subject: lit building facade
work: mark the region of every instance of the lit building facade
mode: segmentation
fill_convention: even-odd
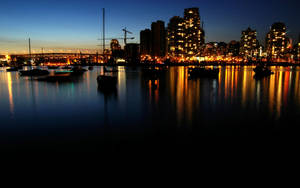
[[[184,47],[185,53],[188,57],[197,56],[200,52],[202,45],[204,45],[205,40],[204,38],[205,36],[203,28],[201,26],[200,16],[199,12],[199,8],[189,8],[184,10],[184,18],[185,30],[184,29],[185,36],[185,45]]]
[[[297,60],[300,61],[300,42],[298,43],[297,56]]]
[[[121,47],[118,40],[116,39],[112,39],[110,44],[111,50],[112,51],[121,50]]]
[[[154,22],[151,25],[151,38],[152,42],[151,49],[151,55],[154,57],[165,57],[167,49],[166,33],[165,24],[164,22],[159,20],[160,21]]]
[[[250,59],[258,56],[259,52],[259,44],[257,38],[257,34],[256,30],[252,30],[251,28],[246,29],[248,30],[242,31],[242,35],[240,43],[240,53],[241,57],[245,58],[246,59]]]
[[[185,31],[184,19],[180,17],[176,16],[172,18],[171,17],[169,24],[168,23],[167,34],[168,50],[168,54],[173,57],[184,57],[185,55],[184,44],[185,46],[185,34],[184,29]]]
[[[227,47],[228,45],[226,43],[222,42],[210,42],[206,44],[205,45],[202,55],[208,57],[213,57],[224,56],[222,57],[226,56],[227,52]]]
[[[297,45],[296,56],[296,60],[299,61],[300,61],[300,33],[299,36]]]
[[[269,59],[284,59],[288,49],[289,40],[287,36],[286,35],[286,26],[284,23],[278,22],[272,25],[271,29],[268,33],[266,37],[266,47],[267,55]]]
[[[151,30],[149,29],[145,29],[140,32],[140,51],[141,55],[150,55],[151,53],[151,47],[152,43],[151,36]]]

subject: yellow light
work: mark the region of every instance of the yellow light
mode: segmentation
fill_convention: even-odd
[[[8,61],[12,58],[8,55],[5,55],[6,62],[7,61]]]

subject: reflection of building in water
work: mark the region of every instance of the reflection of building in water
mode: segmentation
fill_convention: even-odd
[[[282,113],[282,108],[290,105],[289,101],[292,96],[299,97],[292,100],[299,101],[300,95],[300,90],[299,81],[300,75],[299,71],[293,71],[288,68],[277,68],[277,70],[272,70],[276,73],[270,77],[259,80],[254,79],[253,67],[242,67],[241,69],[232,67],[228,67],[220,72],[219,82],[218,97],[219,103],[224,102],[225,105],[235,105],[240,104],[243,109],[256,110],[264,111],[269,113],[269,117],[274,118],[280,118]]]
[[[185,87],[185,82],[184,67],[179,67],[181,68],[178,68],[177,78],[176,93],[176,98],[177,114],[179,122],[182,123],[179,121],[183,119],[181,118],[185,116],[184,111],[185,93],[185,90],[184,85]]]
[[[159,101],[159,92],[160,82],[158,78],[154,79],[144,79],[145,84],[147,91],[148,89],[149,103],[152,104],[153,102],[153,98],[156,105],[157,105]]]
[[[7,81],[8,89],[9,101],[10,111],[12,118],[14,115],[14,104],[13,95],[12,84],[12,80],[11,73],[7,73]]]
[[[206,91],[202,91],[200,85],[201,84],[199,80],[188,80],[188,77],[187,68],[183,67],[175,67],[170,69],[170,97],[172,102],[174,102],[172,106],[176,109],[177,121],[178,125],[183,125],[182,123],[187,121],[190,125],[193,120],[193,119],[202,114],[196,114],[198,108],[200,108],[201,95],[199,94]]]
[[[240,102],[244,107],[248,104],[248,100],[254,98],[254,96],[253,92],[255,92],[255,83],[252,82],[253,76],[252,70],[250,70],[246,68],[245,67],[241,68],[235,66],[233,67],[227,67],[221,70],[219,77],[219,87],[218,92],[219,100],[223,100],[224,98],[224,103],[226,104],[230,103],[231,104],[238,102]]]
[[[295,71],[294,73],[295,77],[294,75],[295,78],[293,79],[294,83],[293,86],[295,87],[293,91],[295,92],[295,94],[293,100],[298,101],[299,101],[300,97],[300,85],[299,81],[300,79],[300,75],[299,71]]]
[[[281,71],[280,70],[279,77],[277,91],[276,96],[277,94],[276,105],[276,111],[277,109],[276,117],[278,118],[280,114],[281,107],[282,97],[282,86],[283,88],[282,84],[283,84],[282,82],[283,76]]]
[[[118,67],[118,94],[119,92],[118,98],[120,102],[121,105],[122,103],[124,108],[125,108],[126,102],[127,85],[126,84],[126,72],[124,67]]]

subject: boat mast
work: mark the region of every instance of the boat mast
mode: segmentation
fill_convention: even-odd
[[[29,58],[31,61],[31,39],[29,37]]]
[[[103,8],[103,57],[105,53],[105,8]]]

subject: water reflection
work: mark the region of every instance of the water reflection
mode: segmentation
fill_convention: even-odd
[[[122,101],[123,105],[126,98],[126,72],[124,67],[118,67],[118,89],[120,94],[119,97],[119,101]]]
[[[173,125],[178,128],[192,129],[196,126],[210,126],[224,123],[237,124],[248,120],[257,121],[263,120],[277,121],[292,115],[296,117],[299,113],[294,110],[300,108],[300,69],[288,67],[271,67],[274,74],[267,78],[257,80],[253,78],[254,74],[252,66],[230,66],[226,67],[219,67],[220,71],[219,77],[215,79],[188,79],[188,67],[172,67],[163,75],[153,78],[142,77],[141,68],[134,69],[129,67],[118,67],[119,72],[115,73],[118,77],[118,83],[116,88],[105,90],[97,87],[97,75],[104,74],[103,67],[98,67],[84,75],[79,82],[63,83],[56,83],[40,82],[30,78],[20,77],[15,73],[0,72],[0,91],[1,101],[0,112],[7,111],[11,117],[27,116],[32,113],[43,120],[47,119],[48,113],[55,117],[66,112],[81,114],[89,117],[89,121],[95,121],[99,120],[91,114],[104,114],[109,115],[107,109],[114,109],[109,112],[111,117],[121,118],[126,123],[128,117],[133,122],[138,122],[142,124],[157,123]],[[7,117],[0,115],[3,120]],[[105,104],[105,108],[99,108]],[[99,101],[100,105],[94,101]]]
[[[200,79],[188,80],[187,68],[183,67],[177,67],[171,68],[169,78],[170,99],[175,103],[177,123],[181,125],[184,122],[193,123],[193,118],[199,115],[195,112],[201,113],[203,109],[198,109],[201,107],[213,113],[220,113],[219,109],[223,107],[229,109],[241,109],[257,112],[261,111],[269,113],[269,118],[278,119],[282,118],[282,109],[296,104],[291,104],[292,101],[296,100],[299,106],[299,69],[281,68],[272,67],[275,74],[260,80],[255,80],[254,77],[253,67],[242,67],[234,66],[232,67],[220,67],[221,71],[218,79]]]
[[[9,102],[11,117],[12,119],[14,116],[14,100],[13,91],[12,86],[13,88],[12,81],[12,77],[11,73],[7,73],[7,84],[8,88]]]

